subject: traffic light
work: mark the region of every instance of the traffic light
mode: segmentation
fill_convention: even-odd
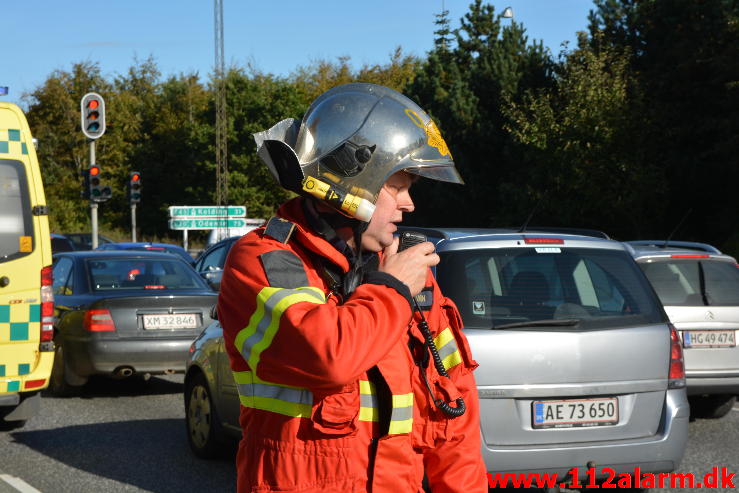
[[[81,171],[81,175],[83,178],[83,188],[80,195],[83,199],[90,200],[90,176],[89,169],[84,169]]]
[[[100,168],[96,165],[92,165],[87,171],[88,175],[87,179],[88,189],[88,195],[90,199],[97,203],[102,196],[102,186],[100,180]]]
[[[130,204],[136,204],[141,202],[142,190],[141,175],[139,171],[134,171],[130,173],[129,182],[129,188],[128,186]]]
[[[105,118],[105,104],[102,96],[96,93],[88,93],[81,99],[81,125],[83,134],[90,139],[94,140],[99,138],[104,134],[106,129]]]

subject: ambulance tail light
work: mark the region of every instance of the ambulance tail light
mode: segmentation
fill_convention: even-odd
[[[42,387],[46,384],[47,380],[45,379],[36,379],[32,380],[29,380],[25,381],[24,386],[24,390],[29,390]]]
[[[41,350],[53,350],[48,343],[53,340],[54,299],[53,295],[52,286],[53,281],[52,276],[52,266],[46,266],[41,271],[41,308],[40,343],[42,343]]]
[[[686,386],[684,363],[681,341],[675,328],[672,324],[668,324],[670,328],[670,357],[668,381],[668,388],[681,388]]]
[[[115,331],[116,329],[111,313],[108,309],[91,309],[86,311],[83,323],[83,326],[86,331],[93,332],[100,332]]]

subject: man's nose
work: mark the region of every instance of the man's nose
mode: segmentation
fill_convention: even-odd
[[[407,212],[409,213],[414,211],[415,206],[411,197],[407,191],[403,193],[399,194],[397,203],[398,205],[398,209],[403,212]]]

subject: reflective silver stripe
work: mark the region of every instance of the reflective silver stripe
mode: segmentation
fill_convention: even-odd
[[[373,394],[372,395],[366,394],[360,394],[360,407],[376,408],[378,406],[377,401],[377,396]]]
[[[275,399],[296,404],[300,404],[313,405],[313,395],[308,389],[297,389],[265,384],[254,384],[237,384],[239,394],[246,397],[262,397]]]
[[[398,408],[393,408],[391,416],[391,421],[403,421],[408,420],[413,418],[413,405],[408,407]]]
[[[281,289],[271,295],[264,303],[264,313],[262,318],[258,323],[254,333],[244,341],[240,351],[247,363],[250,359],[252,348],[264,338],[264,334],[266,330],[271,324],[273,316],[273,312],[277,304],[283,299],[289,296],[297,294],[306,294],[314,298],[320,303],[324,303],[326,301],[318,295],[313,288],[301,288],[297,289]]]
[[[410,433],[413,425],[413,414],[414,396],[412,392],[408,394],[393,394],[392,399],[392,406],[391,419],[388,433],[392,435]]]
[[[442,360],[453,353],[458,350],[458,348],[454,339],[451,340],[441,348],[438,348],[439,355]]]

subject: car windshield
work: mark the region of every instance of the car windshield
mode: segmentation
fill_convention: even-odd
[[[209,289],[199,276],[181,261],[175,259],[145,258],[109,258],[107,259],[87,259],[86,264],[90,277],[93,290],[158,289],[176,290],[181,289]]]
[[[483,249],[441,253],[441,262],[437,268],[437,279],[444,294],[454,300],[459,308],[466,327],[482,329],[516,327],[537,327],[559,327],[565,330],[597,329],[663,322],[663,316],[656,298],[632,258],[624,252],[600,249],[538,247],[534,248]]]
[[[639,263],[663,304],[667,306],[739,306],[739,268],[733,262],[713,260],[677,259]]]

